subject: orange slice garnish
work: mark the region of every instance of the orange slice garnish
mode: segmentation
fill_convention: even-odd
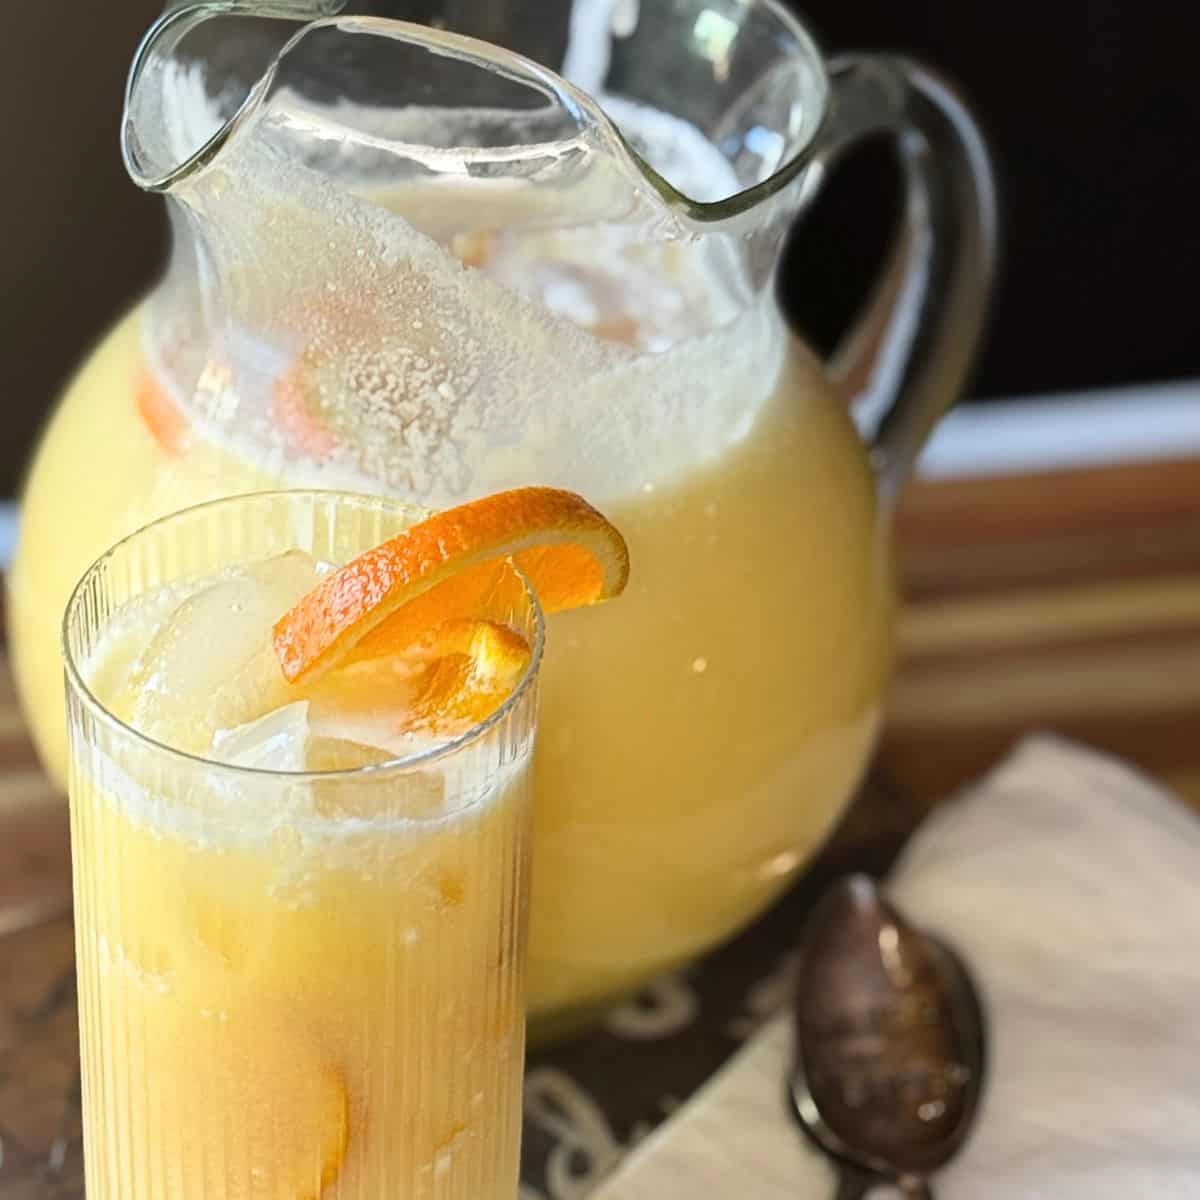
[[[629,567],[627,547],[619,531],[580,496],[556,488],[528,487],[491,495],[434,515],[332,572],[274,625],[273,644],[284,676],[293,683],[313,678],[346,660],[371,633],[375,651],[402,646],[448,619],[477,616],[484,609],[474,606],[496,583],[495,564],[510,557],[528,577],[546,613],[587,605],[618,595],[625,588]]]
[[[531,658],[531,648],[520,634],[496,622],[455,619],[440,625],[429,638],[435,658],[415,706],[416,719],[435,728],[446,721],[468,724],[482,720],[498,707],[516,687]]]
[[[188,438],[188,422],[180,410],[149,373],[145,371],[139,380],[135,394],[135,404],[144,424],[153,437],[168,454],[176,457],[186,449]]]
[[[277,426],[284,432],[290,445],[317,463],[328,459],[338,445],[337,436],[321,418],[317,406],[312,401],[309,389],[311,365],[307,352],[277,379],[271,398],[271,415]]]
[[[467,267],[477,268],[485,265],[492,255],[497,235],[491,230],[475,230],[474,231],[457,233],[450,240],[449,247],[452,253]]]
[[[529,663],[533,651],[523,636],[495,621],[455,617],[399,647],[374,656],[360,656],[319,680],[307,693],[319,712],[326,710],[344,719],[390,715],[389,724],[397,731],[450,735],[486,719],[513,693]]]

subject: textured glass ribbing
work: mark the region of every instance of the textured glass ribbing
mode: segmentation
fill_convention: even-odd
[[[242,772],[160,750],[108,717],[69,674],[68,702],[88,1200],[408,1200],[513,1200],[517,1185],[524,1026],[523,975],[535,686],[527,687],[499,721],[436,762],[313,778]],[[115,610],[148,587],[299,545],[329,560],[343,559],[388,535],[399,518],[385,503],[332,497],[275,496],[220,503],[134,536],[88,576],[68,615],[67,643],[75,663],[85,662]],[[507,616],[532,643],[539,637],[533,608]]]

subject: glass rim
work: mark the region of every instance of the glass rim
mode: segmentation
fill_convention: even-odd
[[[361,31],[372,28],[397,40],[432,48],[434,52],[469,61],[545,92],[572,114],[586,114],[589,123],[603,129],[666,206],[701,229],[740,218],[793,183],[818,157],[830,108],[830,85],[826,59],[804,19],[779,0],[743,0],[745,6],[764,9],[799,46],[820,82],[817,114],[804,139],[770,175],[725,197],[705,202],[692,197],[663,177],[636,149],[599,102],[552,69],[524,55],[483,40],[422,23],[391,17],[340,15],[346,0],[180,0],[162,13],[141,40],[127,76],[121,128],[122,157],[128,174],[140,189],[165,195],[206,168],[262,107],[285,57],[313,31],[330,28]],[[233,113],[202,144],[168,170],[150,171],[142,166],[135,144],[130,115],[137,86],[163,35],[183,37],[190,22],[236,13],[279,17],[304,22],[277,53]]]
[[[262,781],[266,779],[293,784],[346,781],[408,774],[450,758],[483,738],[503,721],[524,701],[538,676],[545,646],[545,615],[533,585],[523,571],[508,559],[532,605],[533,637],[530,659],[511,693],[490,715],[448,740],[409,754],[362,766],[321,771],[287,771],[234,764],[181,749],[150,736],[117,716],[92,690],[70,646],[70,630],[87,584],[112,558],[136,540],[175,521],[213,509],[254,502],[266,502],[300,498],[345,500],[385,507],[423,507],[393,497],[332,489],[273,489],[260,492],[242,493],[199,503],[155,519],[119,539],[89,565],[73,588],[60,625],[60,645],[69,692],[79,699],[92,718],[118,736],[191,768]]]

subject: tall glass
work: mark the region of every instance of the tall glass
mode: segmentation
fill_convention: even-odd
[[[532,753],[542,629],[538,603],[523,581],[488,614],[524,635],[534,653],[525,675],[497,713],[452,741],[401,760],[351,770],[293,773],[235,767],[181,753],[141,736],[105,707],[105,679],[95,668],[125,606],[154,589],[301,548],[323,562],[340,563],[404,528],[419,511],[389,501],[333,493],[291,492],[222,500],[161,521],[117,544],[86,573],[69,604],[64,624],[88,1196],[92,1200],[204,1200],[427,1197],[512,1200],[517,1189],[524,1026],[524,970]]]

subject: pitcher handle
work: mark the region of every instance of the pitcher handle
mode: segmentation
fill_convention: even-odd
[[[864,314],[838,347],[830,365],[831,374],[866,427],[883,499],[891,504],[933,427],[963,389],[983,331],[994,278],[997,242],[997,206],[993,173],[981,134],[958,94],[928,69],[905,58],[883,54],[855,54],[830,62],[831,111],[817,155],[826,166],[866,136],[885,132],[894,138],[905,179],[904,215],[886,267]]]

